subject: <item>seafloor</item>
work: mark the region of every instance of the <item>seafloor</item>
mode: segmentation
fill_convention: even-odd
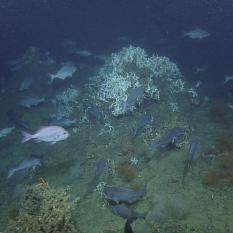
[[[10,221],[15,220],[19,212],[26,187],[38,183],[38,178],[42,177],[53,188],[69,188],[70,195],[77,196],[79,200],[75,205],[72,218],[77,229],[84,233],[117,233],[123,232],[125,220],[111,212],[108,203],[101,194],[101,184],[139,188],[147,184],[147,194],[139,201],[132,205],[138,212],[148,213],[146,219],[138,219],[131,225],[136,233],[158,232],[167,233],[174,232],[211,233],[232,233],[233,200],[232,196],[233,190],[233,110],[227,107],[227,100],[218,100],[213,97],[206,98],[206,93],[200,93],[200,103],[192,104],[184,98],[179,99],[179,111],[172,112],[166,102],[160,101],[142,105],[131,114],[120,117],[108,116],[105,123],[85,118],[85,111],[88,105],[88,95],[85,88],[85,79],[95,72],[95,68],[86,65],[81,68],[79,80],[72,83],[73,87],[77,87],[81,93],[78,100],[77,107],[71,115],[79,120],[75,130],[70,130],[71,136],[66,140],[52,145],[45,143],[29,143],[21,144],[21,135],[20,130],[16,128],[11,135],[0,139],[0,168],[1,172],[0,189],[0,231],[4,232]],[[33,131],[43,124],[54,109],[50,102],[26,111],[15,107],[20,95],[15,87],[1,95],[1,113],[0,118],[1,128],[12,126],[5,112],[12,108],[21,115],[23,120],[28,123]],[[149,148],[148,143],[151,139],[151,132],[164,132],[164,130],[175,126],[182,127],[185,132],[183,139],[179,146],[168,150],[152,152]],[[31,154],[43,154],[42,165],[33,173],[20,173],[10,179],[6,178],[7,170],[29,156]],[[182,179],[187,151],[189,136],[193,130],[199,142],[199,147],[182,185]],[[71,83],[65,83],[61,85],[47,87],[41,80],[36,89],[29,90],[27,94],[51,96]],[[151,127],[142,129],[137,137],[133,137],[133,129],[138,119],[145,112],[150,112],[154,119]],[[108,167],[99,178],[94,177],[96,163],[103,158],[108,161]],[[22,79],[26,70],[16,74],[14,78]],[[136,158],[139,163],[133,163],[131,158]]]

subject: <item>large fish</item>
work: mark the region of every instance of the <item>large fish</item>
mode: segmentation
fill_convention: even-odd
[[[150,148],[153,150],[164,148],[165,148],[170,144],[174,144],[177,140],[179,136],[180,136],[182,132],[182,128],[176,127],[174,128],[168,129],[165,133],[159,140],[159,141],[150,145]]]
[[[139,190],[134,190],[129,188],[119,187],[109,186],[105,186],[103,190],[103,194],[104,194],[106,199],[113,202],[117,203],[128,203],[130,204],[137,201],[138,200],[146,194],[146,186]]]
[[[43,127],[42,127],[37,131],[33,134],[30,134],[26,132],[22,131],[23,137],[22,141],[20,142],[24,143],[32,139],[36,142],[48,142],[52,144],[53,144],[59,141],[64,140],[67,138],[68,138],[69,134],[65,129],[59,126],[45,126]]]

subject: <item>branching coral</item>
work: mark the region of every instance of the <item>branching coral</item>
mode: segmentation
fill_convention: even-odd
[[[109,60],[100,70],[95,78],[91,79],[97,83],[97,92],[95,98],[103,103],[107,103],[114,116],[117,116],[125,113],[129,110],[133,111],[136,106],[134,105],[127,108],[125,104],[127,99],[132,91],[136,88],[141,87],[145,93],[146,99],[159,100],[160,98],[160,91],[157,85],[159,79],[172,80],[180,79],[182,76],[177,66],[166,57],[153,56],[149,57],[146,53],[144,49],[137,47],[130,46],[127,48],[123,48],[119,53],[113,53]]]

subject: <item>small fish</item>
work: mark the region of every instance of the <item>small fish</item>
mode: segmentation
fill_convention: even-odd
[[[77,69],[75,65],[71,62],[65,62],[67,63],[63,63],[62,67],[54,74],[49,74],[50,78],[51,78],[50,83],[51,83],[55,80],[53,79],[58,79],[65,80],[67,78],[71,78],[76,71]]]
[[[30,134],[26,132],[22,131],[23,138],[21,142],[24,143],[32,139],[36,142],[49,142],[52,144],[53,144],[59,141],[67,139],[69,135],[68,131],[67,131],[63,128],[59,126],[46,126],[42,127],[37,131],[33,134]]]
[[[46,99],[42,98],[26,97],[22,99],[21,99],[18,104],[18,106],[26,108],[29,108],[34,107],[40,105],[40,104],[45,102],[45,100]]]
[[[204,72],[208,70],[208,64],[207,64],[200,66],[196,67],[195,73],[197,74],[200,73]]]
[[[21,119],[19,118],[21,118],[16,112],[11,109],[8,112],[7,110],[7,115],[9,119],[14,125],[22,130],[30,130],[30,129],[26,122],[25,122]]]
[[[4,76],[0,76],[0,90],[1,94],[4,94],[5,92],[6,86],[6,82],[5,84],[6,81]]]
[[[100,121],[103,121],[104,116],[103,115],[103,114],[100,110],[96,105],[91,105],[91,106],[87,108],[88,116],[89,114],[90,118]]]
[[[25,79],[24,79],[20,85],[19,90],[20,91],[24,91],[29,89],[32,83],[32,79],[27,79],[29,78]]]
[[[75,119],[71,119],[63,118],[59,120],[54,120],[49,123],[50,125],[54,125],[64,127],[62,128],[68,129],[76,126],[77,124],[77,120]]]
[[[37,166],[41,166],[41,162],[40,159],[26,159],[24,160],[15,167],[10,169],[8,172],[8,174],[7,179],[11,178],[15,173],[16,172],[21,171],[23,170],[32,168],[34,171]]]
[[[99,177],[103,172],[106,167],[107,167],[108,163],[106,159],[100,159],[97,163],[95,173],[95,177]]]
[[[182,184],[184,184],[185,178],[191,166],[193,159],[194,156],[198,148],[198,141],[196,137],[193,137],[190,142],[187,155],[186,156],[185,165],[183,171],[182,180]]]
[[[127,220],[125,224],[124,231],[124,233],[133,233],[133,229],[132,231],[131,223],[134,221]]]
[[[15,128],[14,126],[12,127],[0,129],[0,138],[5,137],[11,133]]]
[[[77,49],[76,51],[76,55],[77,54],[84,57],[88,57],[92,55],[92,53],[90,51],[86,50]]]
[[[144,219],[146,215],[143,213],[138,213],[131,208],[129,207],[125,204],[118,204],[111,207],[112,211],[114,214],[119,216],[125,219],[130,220],[135,220],[139,218]]]
[[[151,124],[153,120],[153,118],[152,114],[148,113],[145,113],[139,120],[137,123],[137,124],[134,130],[134,135],[135,137],[142,128],[143,128],[147,125]]]
[[[174,144],[177,140],[179,136],[180,136],[182,132],[182,128],[176,127],[174,128],[168,129],[164,134],[159,140],[157,143],[154,143],[150,145],[150,148],[153,150],[167,147],[170,144]]]
[[[193,30],[188,32],[184,32],[184,36],[186,36],[190,38],[191,39],[199,39],[197,40],[203,39],[209,36],[211,34],[205,30],[198,28],[197,28]]]
[[[127,109],[131,109],[130,108],[135,106],[136,104],[140,104],[142,101],[144,97],[144,91],[142,87],[139,87],[135,88],[130,92],[125,104]]]
[[[224,82],[223,83],[224,85],[231,81],[233,81],[233,75],[229,76],[224,76]]]
[[[146,194],[146,186],[139,190],[134,190],[129,188],[119,187],[109,186],[105,186],[103,190],[104,195],[107,200],[112,201],[118,204],[123,202],[124,203],[128,203],[130,204],[137,201],[138,200]]]

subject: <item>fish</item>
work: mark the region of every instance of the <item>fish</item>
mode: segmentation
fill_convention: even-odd
[[[224,85],[231,81],[233,81],[233,75],[229,76],[224,76],[224,82],[223,83]]]
[[[24,79],[20,85],[19,90],[20,91],[24,91],[29,89],[32,83],[32,79],[27,78],[25,79]]]
[[[107,166],[108,164],[107,160],[105,159],[101,159],[97,162],[95,172],[95,177],[99,177],[103,172]]]
[[[132,231],[131,223],[134,221],[127,220],[125,224],[124,231],[124,233],[133,233],[133,229]]]
[[[134,135],[135,137],[142,128],[143,128],[147,125],[151,124],[153,120],[153,118],[152,114],[148,113],[145,113],[139,120],[137,123],[137,124],[134,130]]]
[[[142,87],[136,87],[138,88],[134,88],[129,94],[128,98],[127,98],[125,103],[126,107],[126,109],[130,109],[130,108],[135,106],[136,104],[140,104],[142,101],[144,97],[144,91]]]
[[[175,128],[168,129],[164,134],[159,140],[159,141],[150,145],[150,148],[153,150],[164,148],[166,147],[170,144],[174,144],[177,140],[179,136],[180,136],[182,132],[182,128],[178,127],[173,127]]]
[[[18,104],[18,106],[26,108],[30,109],[28,108],[34,107],[40,105],[40,104],[45,102],[45,100],[46,99],[42,98],[26,97],[22,99],[21,99]]]
[[[31,159],[26,159],[19,163],[16,167],[12,168],[8,171],[7,179],[11,178],[16,172],[21,171],[23,170],[32,168],[32,170],[36,170],[34,169],[38,166],[41,166],[41,160],[39,159],[33,158]]]
[[[188,32],[184,32],[184,36],[186,36],[190,38],[191,39],[200,39],[198,40],[203,39],[207,37],[211,35],[210,34],[208,31],[198,28],[195,29]]]
[[[0,93],[3,94],[5,93],[6,89],[6,83],[5,76],[0,76]]]
[[[77,121],[76,119],[72,119],[62,118],[58,120],[54,120],[49,123],[50,125],[54,125],[64,127],[62,128],[68,129],[76,126],[77,125]]]
[[[104,116],[103,115],[103,114],[100,110],[96,105],[91,105],[91,106],[87,108],[87,112],[90,117],[90,118],[100,121],[100,122],[103,121]]]
[[[67,63],[63,63],[62,67],[54,74],[49,74],[50,78],[50,82],[51,84],[54,80],[55,79],[65,80],[67,78],[71,78],[76,71],[77,69],[75,65],[71,62],[65,62]]]
[[[131,208],[126,205],[127,204],[121,203],[123,204],[118,204],[111,207],[112,212],[116,215],[128,220],[135,220],[139,218],[144,219],[146,215],[147,214],[141,213],[139,213],[135,211]]]
[[[103,190],[103,193],[106,199],[113,202],[118,204],[121,203],[128,203],[130,204],[135,202],[145,195],[146,193],[146,186],[142,188],[139,190],[134,190],[129,188],[121,187],[108,186],[106,185]]]
[[[196,74],[199,73],[207,71],[209,66],[207,65],[209,64],[205,64],[201,66],[197,66],[196,68],[195,71]]]
[[[0,129],[0,138],[5,137],[11,133],[15,128],[13,125],[12,127]]]
[[[21,142],[24,143],[32,139],[36,142],[48,142],[52,144],[54,144],[59,141],[67,139],[69,136],[69,132],[67,131],[63,128],[59,126],[43,126],[37,131],[33,134],[30,134],[24,131],[22,131],[23,138]]]
[[[187,174],[190,169],[193,159],[194,156],[198,148],[198,139],[196,137],[192,137],[192,138],[189,144],[188,153],[187,153],[184,167],[183,171],[182,180],[182,184],[184,184],[185,180],[185,178]]]
[[[88,57],[92,55],[92,53],[90,51],[86,50],[77,49],[76,51],[76,55],[77,54],[84,57]]]
[[[7,115],[9,119],[14,125],[22,130],[30,130],[30,129],[26,122],[25,122],[21,119],[19,118],[21,118],[16,112],[11,109],[7,111]]]

